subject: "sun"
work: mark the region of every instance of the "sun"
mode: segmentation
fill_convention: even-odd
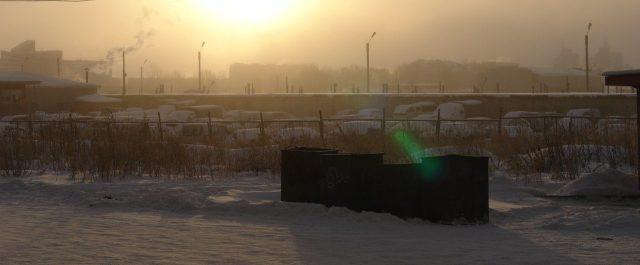
[[[250,25],[266,24],[273,23],[285,17],[292,7],[294,0],[193,0],[196,8],[203,12],[208,16],[216,20],[228,23]]]

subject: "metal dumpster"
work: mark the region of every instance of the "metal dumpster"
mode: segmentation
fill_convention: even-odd
[[[419,217],[435,222],[449,223],[459,219],[465,219],[472,222],[488,222],[489,216],[488,193],[488,158],[453,155],[433,157],[423,158],[421,165],[422,169],[421,212]]]
[[[453,155],[423,158],[420,164],[383,164],[383,154],[338,154],[338,150],[307,148],[282,149],[281,197],[282,201],[318,203],[328,206],[341,206],[357,211],[387,212],[402,218],[419,218],[435,222],[450,223],[463,218],[471,222],[488,222],[489,216],[488,193],[488,158]]]
[[[383,162],[383,154],[321,154],[323,173],[322,185],[323,193],[322,203],[329,207],[334,206],[346,207],[356,211],[369,210],[373,207],[370,204],[372,200],[369,190],[372,184],[378,181],[379,170]]]
[[[422,184],[421,179],[420,164],[385,164],[381,171],[383,176],[379,184],[378,191],[379,197],[375,199],[375,203],[379,208],[376,212],[387,212],[402,218],[413,218],[421,216],[421,198]]]
[[[281,200],[288,202],[300,202],[319,203],[321,199],[321,185],[320,181],[322,176],[322,167],[320,155],[325,154],[337,154],[338,150],[329,149],[313,148],[295,147],[297,148],[286,149],[281,151]]]

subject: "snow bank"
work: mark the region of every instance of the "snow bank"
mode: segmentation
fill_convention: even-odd
[[[174,188],[163,190],[157,190],[148,192],[140,197],[140,202],[150,208],[159,210],[184,211],[194,210],[203,208],[207,203],[207,198],[201,194],[191,191],[181,187]]]
[[[591,232],[606,231],[613,234],[619,233],[622,234],[627,234],[631,231],[638,231],[640,228],[640,214],[637,209],[617,207],[605,204],[601,205],[582,207],[566,207],[563,213],[559,214],[552,214],[540,222],[538,226],[541,228],[558,231],[593,231]]]
[[[278,189],[273,190],[255,191],[246,191],[234,189],[231,189],[220,194],[209,196],[209,200],[215,203],[221,204],[234,203],[238,203],[242,202],[252,204],[258,204],[271,203],[275,202],[280,201],[280,190]]]
[[[496,158],[492,153],[486,150],[481,148],[471,147],[449,146],[438,147],[428,148],[424,149],[424,156],[433,156],[456,155],[464,155],[479,156],[483,156],[492,158]]]
[[[608,169],[602,172],[597,172],[585,175],[567,184],[552,195],[561,196],[629,196],[640,195],[638,188],[637,178],[633,176],[623,173],[615,169]]]

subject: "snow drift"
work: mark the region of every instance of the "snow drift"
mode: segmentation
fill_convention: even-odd
[[[602,172],[597,172],[585,175],[573,181],[568,183],[553,194],[557,196],[635,196],[640,195],[638,188],[638,182],[636,177],[623,173],[615,169],[608,169]]]

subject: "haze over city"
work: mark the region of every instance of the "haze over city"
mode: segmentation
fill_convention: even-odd
[[[218,75],[227,75],[229,65],[233,63],[296,64],[316,64],[322,67],[338,67],[364,64],[364,44],[375,30],[378,34],[372,42],[372,67],[389,68],[418,59],[441,59],[457,61],[489,61],[514,62],[527,66],[549,66],[564,45],[583,57],[584,43],[583,39],[588,23],[593,23],[591,38],[593,53],[607,42],[613,50],[624,54],[624,63],[631,66],[640,66],[640,52],[637,48],[640,37],[633,25],[639,24],[640,3],[633,0],[574,0],[558,1],[552,0],[428,1],[406,0],[376,2],[361,0],[348,1],[328,0],[293,1],[289,0],[262,1],[250,0],[145,0],[137,1],[112,0],[74,3],[33,1],[29,2],[0,1],[0,13],[5,25],[1,30],[0,49],[7,50],[26,39],[37,40],[39,50],[63,49],[65,58],[80,59],[105,59],[109,50],[115,47],[140,47],[129,55],[131,65],[138,65],[148,58],[152,65],[166,73],[177,71],[189,76],[196,75],[196,54],[203,40],[207,43],[203,50],[203,68],[215,71]]]
[[[0,264],[543,264],[640,264],[640,0],[0,0]]]

